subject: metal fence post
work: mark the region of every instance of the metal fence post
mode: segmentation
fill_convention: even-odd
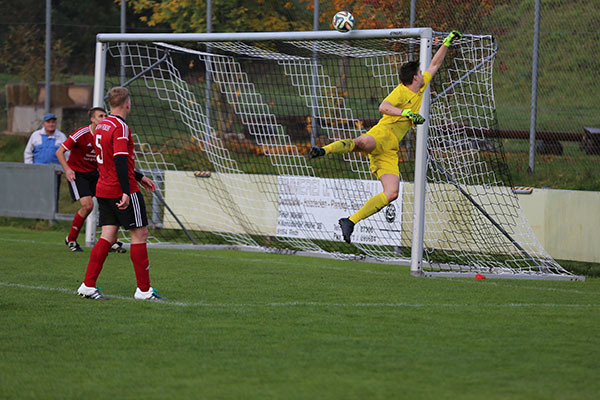
[[[45,48],[45,113],[49,113],[51,109],[51,7],[51,0],[46,0],[46,26],[45,35],[46,39]]]
[[[530,126],[529,160],[528,172],[533,175],[535,168],[535,155],[536,133],[537,96],[538,76],[539,41],[540,19],[540,0],[535,0],[534,23],[534,29],[532,59],[532,88],[531,103]]]

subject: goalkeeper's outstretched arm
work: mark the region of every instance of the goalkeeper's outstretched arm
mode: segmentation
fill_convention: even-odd
[[[438,50],[432,59],[430,64],[426,71],[431,74],[432,78],[441,66],[446,55],[449,47],[453,41],[461,38],[462,34],[454,29],[448,36],[444,39],[443,44]]]

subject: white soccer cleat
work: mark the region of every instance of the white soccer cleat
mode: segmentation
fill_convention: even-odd
[[[136,291],[134,295],[134,299],[141,300],[152,300],[157,301],[166,300],[166,298],[164,297],[159,296],[156,290],[151,287],[150,287],[148,291],[145,292],[140,290],[139,288],[136,288]]]
[[[107,300],[109,299],[102,295],[98,288],[94,287],[88,287],[83,282],[77,291],[77,295],[87,298],[97,300]]]

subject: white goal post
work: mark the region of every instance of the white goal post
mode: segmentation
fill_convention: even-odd
[[[342,241],[336,219],[350,215],[372,195],[382,191],[380,184],[370,172],[368,158],[358,153],[309,161],[305,155],[310,145],[359,136],[378,121],[377,105],[399,83],[399,66],[417,57],[424,72],[445,34],[426,28],[409,29],[355,30],[344,34],[332,31],[174,34],[101,34],[97,35],[93,106],[105,106],[106,91],[121,84],[131,90],[133,111],[128,120],[136,141],[136,166],[157,182],[157,193],[146,196],[153,244],[185,247],[219,246],[409,264],[414,276],[474,276],[481,273],[490,278],[581,280],[554,261],[537,241],[511,189],[501,141],[495,138],[496,123],[492,76],[497,44],[490,35],[465,35],[450,48],[444,64],[424,94],[421,113],[427,121],[400,143],[401,184],[399,198],[379,213],[357,224],[352,245]],[[86,229],[86,243],[94,242],[93,229]]]

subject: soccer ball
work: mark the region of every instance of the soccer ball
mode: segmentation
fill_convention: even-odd
[[[333,27],[340,32],[347,32],[353,29],[354,25],[354,18],[350,12],[346,11],[339,11],[334,15],[332,22]]]

